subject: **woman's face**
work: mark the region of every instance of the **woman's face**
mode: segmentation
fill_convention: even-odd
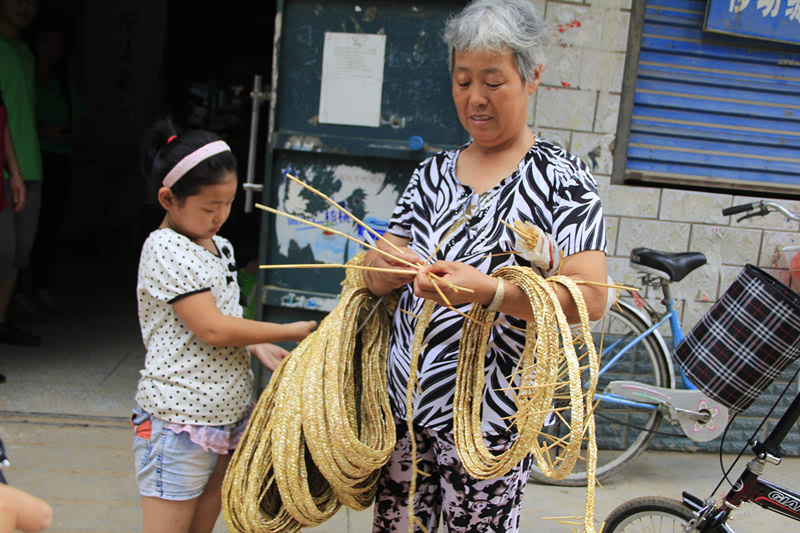
[[[529,97],[537,89],[539,82],[540,70],[536,70],[536,80],[532,83],[524,82],[514,64],[512,53],[482,52],[455,53],[452,86],[452,92],[460,121],[476,143],[483,147],[502,149],[509,146],[527,131],[527,113]]]

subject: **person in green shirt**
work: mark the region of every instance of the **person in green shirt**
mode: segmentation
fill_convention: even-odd
[[[67,51],[71,40],[68,28],[62,17],[39,18],[33,28],[31,44],[36,60],[36,111],[42,154],[44,180],[38,229],[31,259],[29,284],[27,288],[27,296],[41,310],[56,310],[61,307],[53,292],[53,280],[55,276],[54,262],[50,259],[54,251],[58,249],[72,180],[71,157],[80,140],[81,120],[85,114],[85,106],[69,76]]]
[[[19,270],[28,265],[37,229],[41,197],[42,173],[41,153],[36,124],[35,107],[34,58],[29,47],[22,40],[21,31],[32,22],[36,12],[37,4],[36,0],[0,0],[0,87],[7,109],[9,129],[16,153],[19,169],[25,184],[26,192],[26,207],[12,216],[0,216],[0,342],[19,345],[41,345],[41,339],[16,327],[7,320],[8,310]]]

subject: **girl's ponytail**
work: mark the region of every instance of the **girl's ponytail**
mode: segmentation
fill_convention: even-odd
[[[148,199],[156,203],[158,191],[163,185],[165,176],[184,158],[204,146],[221,139],[215,134],[205,130],[179,131],[170,119],[161,119],[153,124],[143,135],[141,146],[140,168],[148,186]],[[187,171],[170,187],[174,196],[179,200],[198,194],[201,187],[222,182],[228,174],[236,171],[236,158],[228,149],[203,160]]]
[[[157,160],[161,154],[159,153],[166,148],[168,139],[177,134],[176,128],[170,119],[161,119],[150,126],[144,134],[141,142],[140,163],[140,169],[145,179],[147,193],[146,197],[149,202],[157,205],[157,195],[161,185],[161,180],[158,178],[156,168],[164,165],[158,165]]]

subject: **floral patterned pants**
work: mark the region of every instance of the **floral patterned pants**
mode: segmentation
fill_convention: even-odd
[[[511,533],[519,531],[521,504],[533,458],[530,454],[503,477],[487,480],[477,480],[466,472],[456,451],[453,434],[415,427],[414,431],[417,447],[417,468],[428,475],[418,474],[414,501],[414,515],[429,533],[435,533],[441,516],[445,532],[457,533]],[[373,527],[373,533],[408,532],[408,499],[411,471],[411,442],[406,424],[402,422],[397,425],[397,445],[378,482]],[[511,440],[507,435],[488,435],[483,438],[489,449],[499,454],[508,447]],[[422,531],[419,527],[415,525],[415,531]]]

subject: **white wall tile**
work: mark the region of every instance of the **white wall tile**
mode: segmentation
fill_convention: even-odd
[[[673,189],[663,189],[662,202],[660,217],[665,220],[692,222],[700,222],[718,224],[724,224],[728,219],[721,214],[722,209],[728,206],[731,199],[730,195],[685,191]]]
[[[539,87],[536,105],[536,116],[534,126],[539,127],[574,130],[588,132],[592,130],[592,126],[595,109],[596,92],[584,91],[546,87]]]
[[[605,13],[605,22],[603,28],[603,49],[625,53],[627,50],[627,45],[630,22],[630,13],[613,9],[608,9]]]
[[[611,94],[605,91],[601,91],[598,96],[597,103],[597,107],[594,125],[594,131],[600,133],[612,133],[616,135],[618,122],[620,99],[620,95],[616,94]]]
[[[560,44],[550,48],[541,79],[541,84],[546,86],[565,87],[572,87],[577,88],[580,83],[582,49],[574,46]]]
[[[720,296],[727,290],[742,270],[743,266],[723,266],[721,270],[720,287]]]
[[[719,264],[711,262],[698,268],[689,274],[682,280],[671,285],[674,297],[684,301],[713,302],[717,300],[721,269]]]
[[[591,6],[598,7],[603,7],[609,9],[621,9],[630,10],[631,6],[632,0],[586,0],[586,4]]]
[[[598,43],[602,35],[602,20],[598,22],[590,18],[590,10],[587,6],[576,4],[567,4],[551,2],[548,5],[545,21],[549,28],[555,41],[559,44],[570,45],[580,47],[588,46],[592,43]]]
[[[761,245],[761,231],[741,228],[734,228],[723,226],[701,225],[693,225],[690,246],[691,250],[703,252],[710,262],[732,265],[742,265],[747,262],[751,262],[755,264],[758,258]]]
[[[604,207],[604,215],[605,213],[605,205],[608,200],[610,189],[610,177],[602,175],[594,175],[595,181],[597,185],[599,194]]]
[[[616,135],[612,133],[604,134],[578,133],[574,133],[572,137],[572,153],[582,159],[589,167],[592,173],[610,175],[612,171],[613,158],[612,157],[612,146]]]
[[[618,253],[622,253],[626,250],[630,250],[636,247],[645,246],[667,252],[680,252],[687,251],[689,242],[690,228],[689,224],[640,219],[622,218],[619,226]]]
[[[658,215],[661,189],[650,187],[635,187],[611,184],[607,201],[604,205],[604,212],[609,215],[616,215],[638,217],[656,218]]]
[[[688,334],[694,326],[711,308],[714,302],[688,301],[685,304],[680,323],[684,335]]]
[[[607,255],[612,256],[616,255],[616,244],[618,231],[619,221],[618,217],[605,217],[607,244]]]
[[[623,257],[607,257],[607,267],[608,273],[615,282],[628,286],[634,286],[637,282],[637,278],[634,271],[630,268],[629,263],[628,256],[627,254]]]
[[[584,90],[596,90],[612,92],[621,92],[624,67],[625,54],[619,52],[591,49],[585,49],[582,54],[581,69],[579,87]]]
[[[788,270],[789,266],[788,261],[791,261],[791,257],[785,257],[788,255],[794,256],[794,253],[784,253],[783,248],[789,246],[796,246],[800,245],[800,234],[793,232],[786,232],[764,231],[761,247],[761,252],[758,262],[753,264],[762,268],[770,268]]]

